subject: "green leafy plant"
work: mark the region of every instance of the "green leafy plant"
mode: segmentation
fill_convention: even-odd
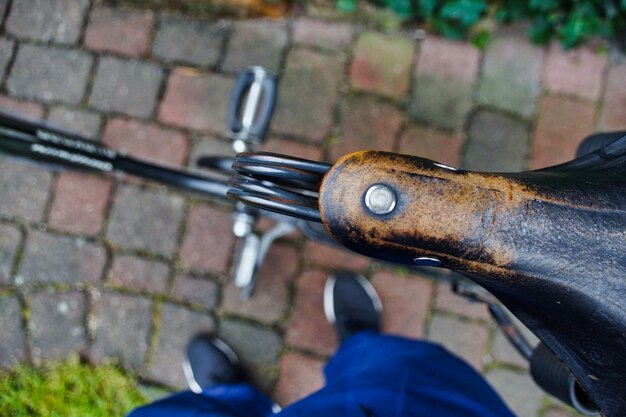
[[[375,4],[392,10],[404,19],[416,19],[425,23],[428,28],[449,38],[458,39],[470,37],[477,38],[476,45],[483,45],[488,38],[483,23],[487,21],[504,22],[513,22],[524,20],[531,22],[529,35],[535,43],[544,43],[557,38],[565,48],[574,47],[594,37],[614,38],[619,33],[626,30],[626,0],[437,0],[370,0]],[[357,0],[339,0],[344,11],[355,10]]]
[[[132,409],[146,402],[146,398],[138,391],[135,381],[114,366],[93,366],[82,364],[76,359],[60,363],[51,363],[37,368],[26,365],[18,365],[11,370],[0,373],[0,415],[16,417],[36,417],[40,416],[59,417],[89,416],[96,417],[123,416]]]

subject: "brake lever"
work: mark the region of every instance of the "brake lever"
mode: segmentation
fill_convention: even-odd
[[[233,233],[244,240],[234,267],[234,284],[242,289],[240,296],[241,300],[246,300],[251,297],[255,287],[259,271],[264,261],[271,246],[275,240],[288,234],[296,230],[296,226],[290,222],[279,222],[272,228],[263,234],[259,234],[252,231],[252,226],[255,220],[254,217],[242,211],[234,214]]]

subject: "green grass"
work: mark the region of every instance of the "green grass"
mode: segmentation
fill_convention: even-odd
[[[93,366],[79,363],[76,358],[64,362],[47,364],[37,368],[27,365],[19,365],[10,370],[0,373],[0,416],[25,417],[47,416],[52,417],[75,417],[123,416],[135,407],[146,403],[146,399],[137,388],[136,381],[113,365]]]

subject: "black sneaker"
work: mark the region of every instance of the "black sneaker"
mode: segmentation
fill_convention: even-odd
[[[324,311],[329,322],[335,326],[341,344],[350,337],[361,331],[380,331],[381,325],[382,304],[373,286],[361,275],[349,272],[339,272],[327,279],[324,292]]]
[[[183,369],[188,385],[193,392],[197,393],[201,393],[203,389],[218,384],[232,384],[242,382],[246,379],[241,368],[239,360],[234,352],[226,343],[214,336],[209,334],[199,334],[192,338],[187,347],[187,356],[186,360],[183,364]]]

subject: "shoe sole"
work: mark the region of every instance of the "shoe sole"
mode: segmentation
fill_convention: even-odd
[[[332,325],[336,325],[336,315],[334,309],[334,287],[337,280],[336,276],[332,275],[327,279],[324,290],[323,305],[326,318]],[[378,314],[382,314],[383,309],[381,300],[371,283],[361,275],[355,274],[354,279],[356,279],[365,291],[372,302],[375,310]]]

